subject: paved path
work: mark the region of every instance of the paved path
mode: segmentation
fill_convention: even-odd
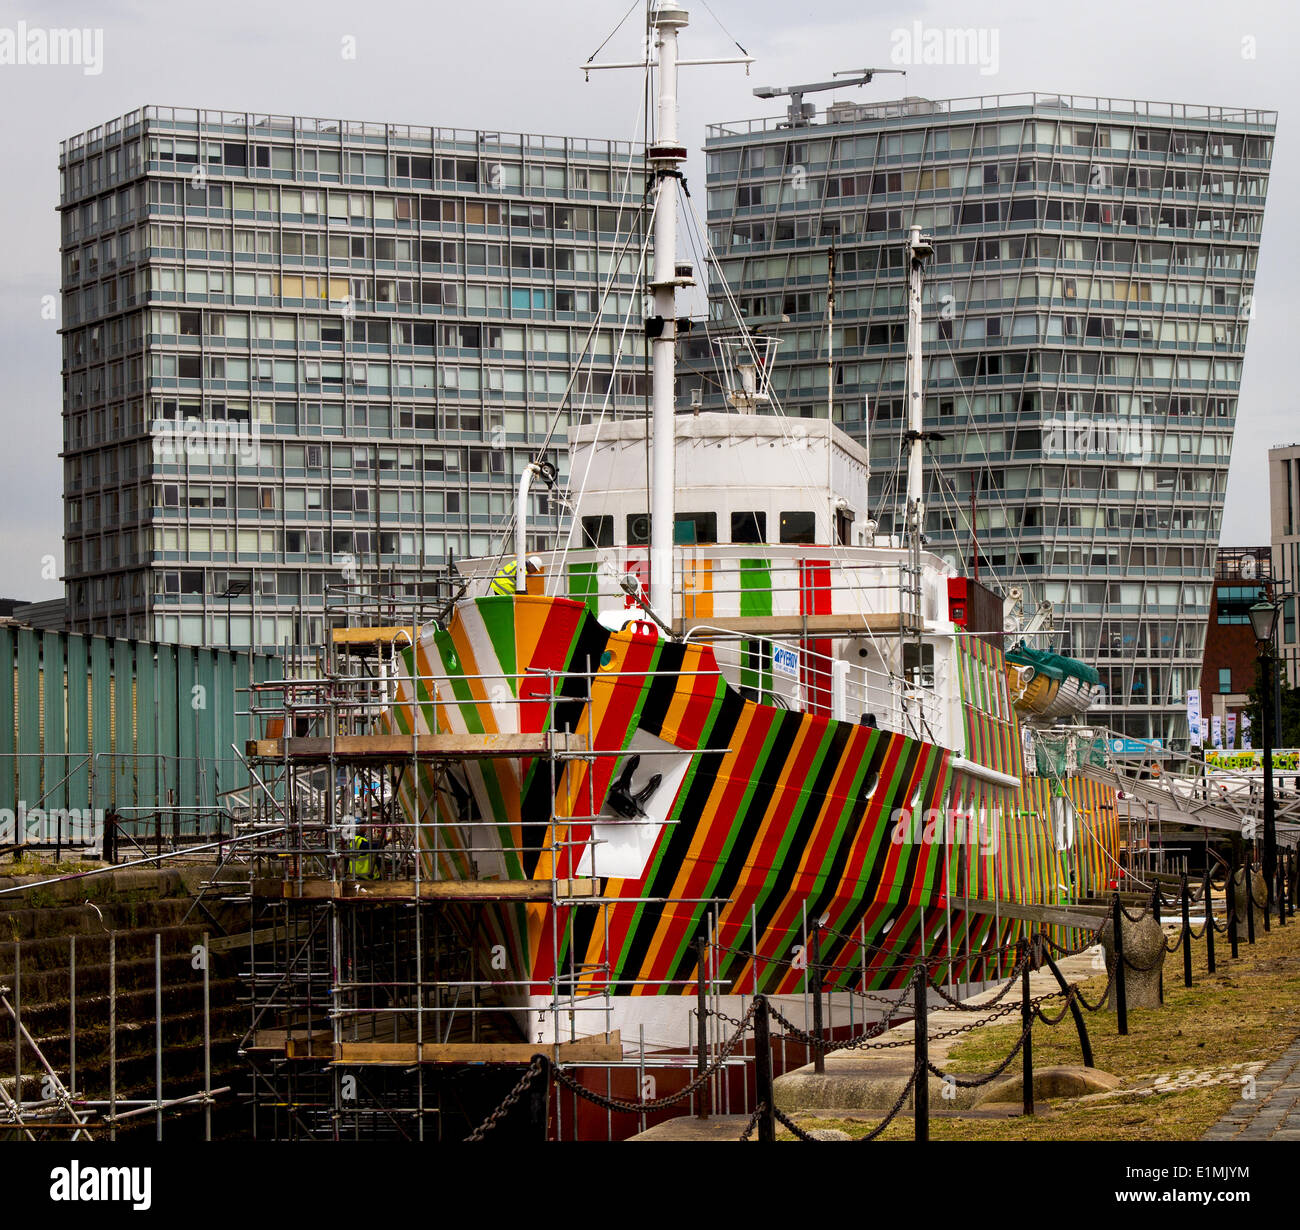
[[[1297,1038],[1282,1056],[1267,1067],[1255,1079],[1254,1098],[1240,1098],[1201,1138],[1207,1141],[1300,1141],[1300,1038]]]

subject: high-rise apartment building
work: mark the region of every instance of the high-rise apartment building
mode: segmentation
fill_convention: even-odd
[[[1270,448],[1268,456],[1270,500],[1270,537],[1273,573],[1284,596],[1276,633],[1278,649],[1288,685],[1292,687],[1300,686],[1300,631],[1297,626],[1297,595],[1300,591],[1300,443]]]
[[[870,449],[872,510],[883,530],[900,529],[905,470],[904,343],[907,227],[918,223],[934,241],[925,301],[926,534],[932,549],[978,565],[981,580],[1022,587],[1027,613],[1044,597],[1056,608],[1057,647],[1099,665],[1109,695],[1097,718],[1132,737],[1186,740],[1185,692],[1199,677],[1276,120],[1273,112],[1035,95],[833,106],[820,116],[714,125],[707,140],[708,225],[726,283],[711,288],[715,316],[738,310],[781,341],[773,382],[789,414],[833,417]],[[837,291],[830,351],[827,330],[828,250],[833,247]]]
[[[561,412],[551,456],[564,480],[567,417],[609,399],[610,411],[644,404],[642,366],[625,360],[613,377],[621,320],[631,318],[623,356],[642,347],[635,242],[644,200],[640,151],[625,143],[223,112],[148,107],[71,138],[61,146],[65,513],[65,572],[70,626],[75,630],[192,643],[274,646],[320,640],[326,586],[381,577],[413,597],[450,555],[489,554],[511,514],[519,477]],[[542,488],[532,499],[533,547],[550,546],[561,523],[557,502]]]

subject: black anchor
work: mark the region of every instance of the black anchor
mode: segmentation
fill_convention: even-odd
[[[631,819],[647,817],[643,806],[659,787],[662,781],[662,774],[655,773],[641,790],[633,794],[631,790],[633,776],[640,762],[639,754],[634,756],[628,761],[619,777],[609,790],[607,797],[607,805],[620,816]]]

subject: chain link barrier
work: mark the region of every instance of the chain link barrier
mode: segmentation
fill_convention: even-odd
[[[549,1061],[543,1055],[535,1055],[523,1077],[503,1100],[470,1135],[465,1138],[465,1143],[474,1143],[483,1141],[488,1133],[492,1131],[529,1089],[535,1079],[549,1067]]]
[[[678,1092],[650,1101],[634,1101],[610,1098],[588,1089],[560,1068],[553,1069],[556,1081],[578,1096],[609,1111],[637,1114],[643,1114],[663,1109],[688,1099],[706,1084],[725,1065],[744,1036],[756,1012],[756,1005],[752,1005],[737,1029],[723,1045],[716,1060]]]

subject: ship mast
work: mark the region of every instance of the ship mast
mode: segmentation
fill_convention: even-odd
[[[715,57],[679,60],[677,35],[690,23],[687,11],[675,0],[648,0],[648,26],[655,32],[658,76],[657,124],[654,138],[646,150],[647,167],[654,180],[654,247],[649,284],[653,307],[645,329],[652,342],[650,608],[660,619],[671,622],[673,611],[673,551],[675,512],[675,375],[677,335],[676,294],[677,287],[694,284],[691,269],[677,266],[677,188],[688,153],[678,136],[677,77],[680,66],[743,64],[748,68],[753,59],[746,53],[739,57]],[[643,68],[645,62],[597,63],[590,60],[581,67],[587,75],[593,70]]]
[[[650,606],[660,618],[671,622],[673,611],[673,551],[675,512],[675,423],[676,289],[679,284],[676,262],[677,188],[688,151],[678,141],[677,110],[678,33],[688,25],[688,14],[673,0],[663,0],[651,11],[651,23],[657,35],[658,65],[657,135],[646,153],[649,170],[654,179],[655,205],[653,272],[649,287],[653,297],[653,314],[647,328],[652,339],[652,444],[650,562]]]
[[[908,415],[908,472],[905,507],[907,534],[914,543],[919,543],[924,527],[923,480],[923,443],[926,437],[923,428],[922,351],[922,293],[924,261],[934,252],[932,243],[922,236],[920,226],[910,226],[907,247],[909,258],[907,353],[906,366],[906,395]]]

